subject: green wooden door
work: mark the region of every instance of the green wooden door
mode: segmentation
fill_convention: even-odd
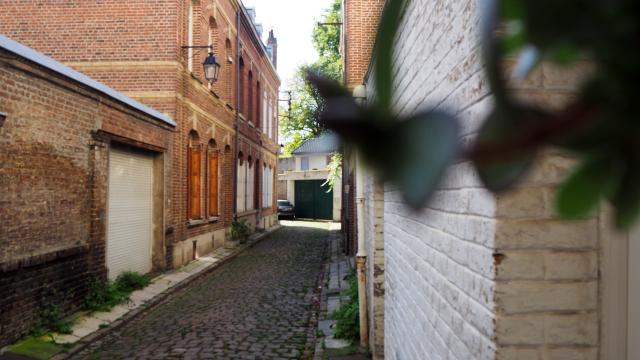
[[[333,190],[328,192],[328,186],[321,186],[326,180],[299,180],[295,182],[295,207],[296,217],[300,218],[332,220],[333,215]]]

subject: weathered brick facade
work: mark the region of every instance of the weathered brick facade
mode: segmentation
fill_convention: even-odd
[[[170,198],[166,208],[168,220],[165,225],[167,267],[177,267],[189,261],[196,255],[205,253],[224,244],[234,213],[234,193],[235,155],[241,151],[246,160],[250,156],[253,163],[266,164],[276,169],[277,121],[271,121],[272,129],[264,128],[260,111],[264,112],[262,92],[273,108],[272,117],[277,119],[277,104],[279,80],[262,43],[255,34],[254,26],[240,3],[234,0],[205,1],[189,0],[151,0],[79,2],[17,0],[0,5],[0,31],[172,117],[178,124],[170,144],[172,179],[166,190]],[[219,157],[219,215],[208,217],[209,197],[207,156],[201,156],[202,175],[200,196],[201,218],[189,219],[188,150],[190,146],[202,148],[204,154],[217,153]],[[221,67],[219,80],[209,85],[204,78],[202,65],[208,49],[183,49],[188,45],[211,45]],[[240,215],[254,226],[267,227],[276,223],[275,202]],[[238,90],[237,73],[240,62],[242,90],[239,105],[237,99]],[[236,110],[240,110],[238,131],[241,135],[236,150]],[[237,48],[237,13],[240,19],[240,55]]]
[[[625,324],[609,317],[614,311],[607,309],[602,299],[622,285],[603,282],[598,273],[616,272],[603,267],[600,255],[604,243],[621,240],[613,236],[604,211],[593,219],[566,221],[557,219],[553,212],[553,198],[556,187],[574,162],[565,154],[549,151],[543,154],[529,176],[512,191],[496,196],[484,190],[471,165],[464,161],[450,167],[441,186],[427,206],[417,212],[405,205],[399,192],[393,186],[385,185],[383,195],[374,182],[365,179],[365,231],[369,262],[376,252],[384,248],[384,356],[391,359],[609,359],[616,341],[609,334],[623,332],[618,328]],[[464,144],[473,139],[493,102],[480,57],[476,1],[449,1],[433,0],[425,2],[408,1],[394,46],[395,75],[393,107],[405,116],[432,107],[453,111],[460,119]],[[558,107],[571,99],[582,76],[590,67],[584,62],[567,69],[544,64],[524,82],[510,84],[514,94],[545,106]],[[375,294],[378,279],[374,270],[368,273],[369,294]],[[375,97],[373,84],[368,76],[365,80],[369,99]],[[375,321],[375,305],[369,306],[369,319]],[[353,65],[352,74],[364,74],[357,63]],[[366,223],[382,217],[382,224]],[[383,231],[383,247],[378,236],[379,229]],[[383,211],[379,211],[381,194],[384,200]],[[375,329],[370,323],[370,336],[375,337]],[[347,47],[354,42],[347,33]],[[357,78],[349,83],[352,87],[359,83]],[[603,248],[615,251],[617,244]],[[508,71],[513,64],[509,61],[505,65]],[[350,71],[348,57],[345,72]],[[372,347],[378,346],[373,338]]]
[[[169,181],[164,176],[164,155],[169,149],[170,137],[174,127],[164,116],[150,109],[143,111],[101,90],[44,65],[9,46],[17,44],[5,38],[0,38],[0,111],[6,114],[6,119],[0,126],[0,286],[0,347],[29,332],[45,303],[58,303],[64,311],[70,311],[81,305],[90,279],[106,278],[105,255],[106,198],[109,148],[116,144],[143,149],[154,155],[160,165],[160,176],[154,180],[161,184]],[[154,244],[154,252],[163,253],[164,247],[161,236]],[[154,268],[161,269],[165,264],[154,260]]]
[[[105,277],[106,212],[109,148],[116,145],[141,149],[153,155],[154,182],[153,272],[183,265],[198,255],[225,244],[234,214],[235,156],[239,152],[261,170],[264,165],[276,169],[278,77],[251,20],[238,1],[155,1],[150,0],[79,2],[17,0],[0,4],[0,32],[45,54],[83,73],[160,112],[162,117],[175,119],[177,127],[162,124],[151,116],[29,64],[0,54],[0,111],[9,115],[0,130],[0,238],[0,293],[12,295],[0,299],[0,346],[26,333],[30,328],[46,293],[64,294],[64,308],[70,311],[78,306],[86,291],[87,281],[93,277]],[[201,149],[199,205],[201,216],[189,219],[189,167],[187,154],[189,146]],[[256,208],[239,215],[255,227],[269,227],[276,224],[275,202],[263,204],[260,178],[256,178]],[[210,45],[221,65],[219,80],[210,85],[204,78],[202,64],[208,49],[182,49],[187,45]],[[217,217],[211,215],[208,154],[218,154],[219,177]],[[238,91],[237,70],[241,62],[242,91]],[[237,18],[241,22],[238,40]]]

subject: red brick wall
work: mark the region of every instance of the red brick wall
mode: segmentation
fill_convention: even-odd
[[[64,62],[77,61],[175,60],[178,49],[175,43],[178,26],[176,20],[180,2],[173,0],[126,0],[77,1],[59,0],[36,1],[30,0],[1,1],[0,21],[2,33],[22,43]]]
[[[343,49],[345,84],[351,88],[364,83],[364,77],[368,70],[380,16],[385,0],[343,0],[344,35],[346,43],[346,49]]]
[[[0,2],[0,32],[64,62],[90,76],[174,118],[177,123],[176,132],[171,140],[168,160],[173,170],[168,193],[171,198],[171,205],[167,221],[168,245],[229,226],[233,215],[233,185],[235,142],[236,71],[238,64],[236,57],[236,1],[224,0],[213,3],[202,0],[195,2],[194,45],[208,45],[210,20],[214,19],[216,25],[213,42],[217,57],[222,66],[219,81],[209,85],[204,79],[202,65],[208,51],[204,49],[193,51],[193,75],[187,71],[188,51],[180,48],[188,43],[188,12],[190,0],[74,1],[53,0],[42,2],[18,0],[9,2]],[[187,156],[188,134],[195,130],[204,148],[212,138],[223,153],[221,160],[221,218],[217,221],[190,225],[187,216]],[[279,81],[260,45],[249,34],[248,22],[244,21],[240,31],[246,70],[252,69],[255,82],[260,81],[261,89],[271,89],[274,102],[278,95]],[[247,145],[255,151],[254,159],[270,159],[274,164],[278,145],[242,120],[239,128]],[[202,200],[204,215],[207,201],[207,188],[203,185]],[[229,54],[223,52],[227,39],[231,45]],[[206,175],[205,156],[201,166]],[[225,55],[230,55],[233,62],[228,62]],[[262,120],[254,116],[256,124]]]
[[[0,271],[0,315],[0,347],[28,332],[44,303],[52,301],[59,303],[64,310],[71,311],[82,303],[89,279],[106,276],[105,259],[105,228],[108,152],[111,141],[119,141],[160,151],[167,149],[171,130],[170,126],[85,87],[0,49],[0,111],[9,114],[0,129]]]

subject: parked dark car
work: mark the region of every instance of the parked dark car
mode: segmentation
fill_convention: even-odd
[[[286,217],[288,218],[295,219],[295,210],[293,204],[292,204],[287,200],[277,200],[278,216],[280,218]]]

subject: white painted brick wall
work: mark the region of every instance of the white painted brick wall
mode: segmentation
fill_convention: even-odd
[[[597,359],[598,333],[598,220],[592,219],[576,222],[561,221],[554,218],[553,201],[555,187],[574,163],[570,157],[548,150],[535,165],[534,169],[517,189],[496,197],[483,189],[471,165],[463,162],[450,166],[440,187],[429,204],[417,212],[405,206],[400,193],[388,184],[384,190],[385,341],[385,357],[389,359],[538,359]],[[455,112],[461,120],[463,141],[472,140],[493,103],[481,63],[478,39],[478,19],[475,0],[411,0],[408,4],[395,44],[395,88],[394,108],[404,116],[433,107]],[[579,78],[591,70],[588,64],[582,63],[567,72],[546,63],[525,82],[510,85],[515,94],[537,103],[557,107],[572,98]],[[373,83],[367,83],[371,98],[375,98]],[[507,70],[514,64],[507,62],[505,66]]]
[[[382,185],[375,180],[372,174],[365,172],[359,176],[364,176],[364,192],[365,196],[364,211],[365,244],[366,248],[367,296],[369,327],[369,341],[373,359],[381,359],[384,355],[384,272],[385,268],[384,259],[384,245],[383,236],[384,226],[383,222],[384,200],[384,190]]]

